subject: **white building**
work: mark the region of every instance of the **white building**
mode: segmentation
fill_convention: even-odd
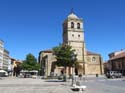
[[[4,41],[0,40],[0,69],[4,68],[3,67],[3,59],[4,47]]]
[[[0,40],[0,69],[8,70],[8,65],[10,60],[9,55],[9,51],[5,49],[4,48],[4,41],[2,40]]]
[[[8,67],[11,60],[10,61],[9,55],[9,51],[5,49],[4,48],[3,59],[3,69],[8,70]]]

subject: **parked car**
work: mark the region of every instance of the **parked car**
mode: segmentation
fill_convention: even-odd
[[[116,71],[109,71],[106,73],[106,77],[109,78],[121,78],[122,76],[122,74],[120,72]]]
[[[0,77],[7,77],[8,76],[8,72],[4,70],[0,70]]]

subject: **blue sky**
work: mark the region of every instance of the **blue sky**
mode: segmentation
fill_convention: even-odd
[[[108,60],[108,55],[110,52],[117,51],[121,49],[125,49],[125,43],[124,45],[125,35],[125,0],[0,0],[0,39],[4,40],[5,45],[4,45],[6,49],[10,51],[10,56],[21,60],[25,59],[26,54],[31,53],[33,53],[36,57],[37,59],[39,51],[46,49],[50,49],[55,46],[62,42],[62,24],[64,20],[65,19],[66,19],[70,12],[71,8],[74,8],[75,14],[79,17],[83,18],[84,22],[85,36],[86,48],[92,52],[96,52],[102,55],[104,61]]]

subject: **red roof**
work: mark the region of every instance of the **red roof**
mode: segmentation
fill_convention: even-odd
[[[52,50],[45,50],[42,52],[52,52]]]
[[[125,57],[125,52],[123,52],[119,54],[109,59],[112,60],[117,59]]]
[[[87,55],[101,55],[93,52],[87,51]]]

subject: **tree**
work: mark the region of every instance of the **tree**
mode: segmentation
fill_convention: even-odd
[[[30,53],[26,55],[26,58],[23,62],[20,67],[24,70],[29,70],[27,71],[35,70],[39,70],[40,68],[40,64],[37,63],[37,59],[33,56],[34,55]]]
[[[63,66],[65,69],[65,75],[66,73],[66,68],[69,67],[73,67],[71,66],[75,65],[77,58],[76,59],[77,55],[75,54],[75,50],[73,50],[71,46],[67,45],[60,45],[58,46],[53,48],[53,52],[55,56],[56,54],[56,58],[57,62],[56,60],[56,65],[61,66]]]

